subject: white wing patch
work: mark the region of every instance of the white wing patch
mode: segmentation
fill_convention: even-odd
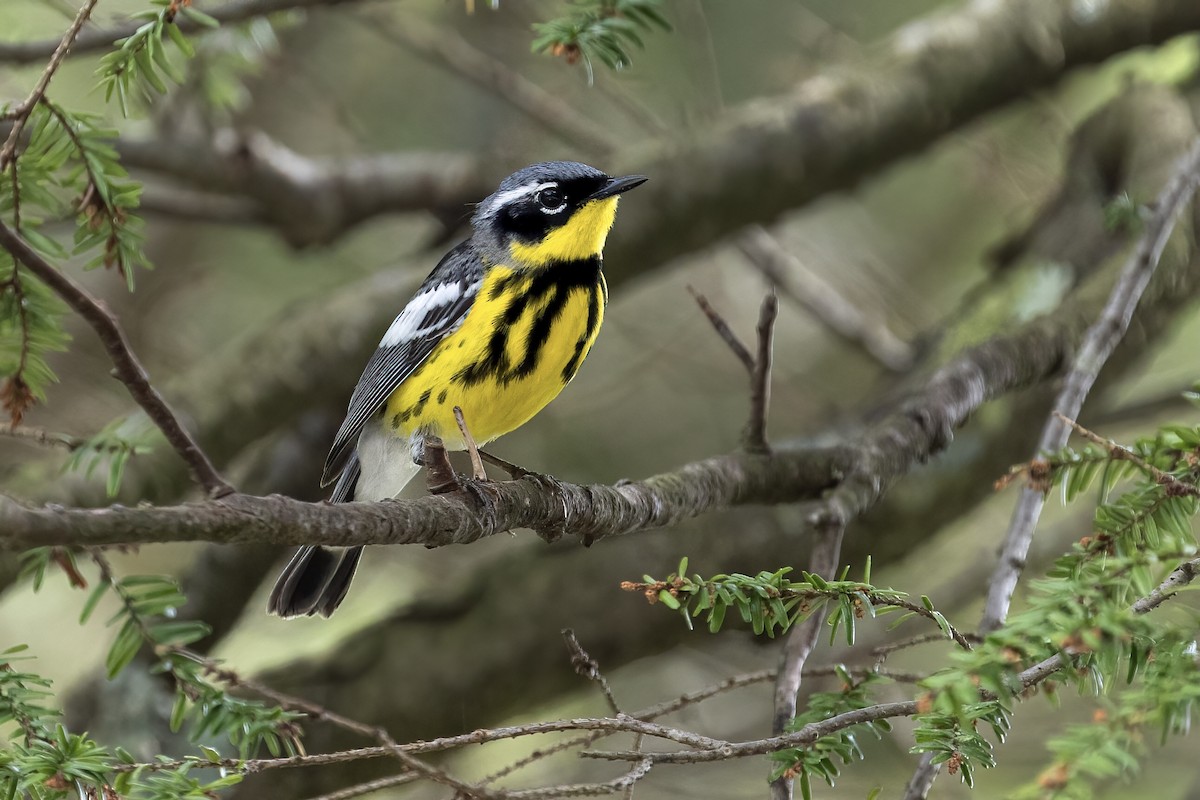
[[[416,338],[424,336],[443,327],[445,322],[437,311],[443,309],[459,300],[464,295],[464,285],[457,281],[437,285],[415,296],[395,319],[384,335],[380,343],[381,347],[397,346]]]

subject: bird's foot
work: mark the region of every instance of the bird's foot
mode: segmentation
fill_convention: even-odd
[[[494,530],[497,522],[497,500],[496,483],[486,478],[480,479],[463,475],[459,477],[458,490],[469,497],[485,529]]]
[[[511,480],[519,480],[528,476],[536,476],[539,474],[526,469],[481,449],[477,452],[482,460],[505,471]]]

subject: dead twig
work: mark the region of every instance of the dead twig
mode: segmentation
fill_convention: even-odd
[[[769,408],[774,327],[778,311],[778,302],[773,288],[763,299],[756,330],[757,336],[757,355],[752,354],[723,317],[706,298],[689,285],[689,291],[718,334],[747,370],[750,378],[750,416],[742,437],[743,447],[749,453],[768,453],[770,449],[766,441],[766,424]]]
[[[757,354],[751,376],[751,407],[749,421],[743,437],[743,443],[746,450],[753,453],[765,453],[770,451],[766,438],[767,420],[770,402],[774,328],[778,310],[777,298],[773,289],[764,298],[760,307],[760,313],[757,329]]]
[[[611,711],[618,717],[622,714],[613,692],[606,679],[600,670],[598,662],[587,653],[579,642],[574,631],[569,628],[564,628],[561,632],[571,657],[571,663],[574,671],[582,677],[597,684],[604,695]]]

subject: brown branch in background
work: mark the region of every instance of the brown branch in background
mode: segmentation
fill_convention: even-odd
[[[13,158],[23,129],[34,109],[44,98],[50,82],[65,58],[99,0],[88,0],[80,9],[69,29],[49,54],[50,60],[30,94],[12,113],[13,125],[4,144],[0,149],[0,170],[4,170]]]
[[[372,13],[350,18],[362,22],[368,30],[401,46],[436,66],[442,67],[501,99],[565,141],[601,156],[606,156],[617,149],[617,142],[605,132],[604,125],[583,116],[557,97],[526,78],[503,62],[479,50],[447,25],[432,26],[419,19],[415,14],[405,14],[402,21],[383,14]]]
[[[770,403],[774,329],[778,311],[777,298],[773,289],[764,297],[760,309],[760,314],[757,326],[757,353],[751,375],[750,416],[743,438],[743,445],[749,453],[766,453],[770,450],[766,437],[766,429]]]
[[[239,22],[288,10],[342,5],[356,0],[232,0],[218,7],[205,6],[205,13],[224,24]],[[71,52],[77,55],[109,49],[117,40],[131,36],[144,21],[136,19],[130,19],[112,27],[91,29],[79,35]],[[0,62],[23,64],[39,61],[51,55],[55,48],[55,40],[0,43]],[[193,21],[180,14],[174,23],[185,33],[200,33],[210,29]]]
[[[76,283],[50,264],[4,223],[0,221],[0,244],[22,265],[46,284],[93,328],[113,363],[117,377],[126,387],[134,399],[163,433],[170,444],[188,464],[197,480],[213,499],[233,493],[234,489],[222,478],[193,437],[185,428],[162,396],[150,383],[147,373],[134,353],[114,315]]]
[[[1129,461],[1152,478],[1155,482],[1167,488],[1169,494],[1180,496],[1185,495],[1200,496],[1200,488],[1186,482],[1162,470],[1147,462],[1130,449],[1097,434],[1055,410],[1054,415],[1081,436],[1102,447],[1115,459]]]
[[[818,639],[826,617],[824,613],[816,612],[789,632],[780,654],[780,662],[774,690],[774,704],[771,730],[774,735],[781,735],[795,717],[804,668]],[[839,521],[830,520],[827,524],[813,525],[814,538],[808,572],[830,579],[835,576],[839,564],[844,525]],[[791,777],[781,776],[771,782],[771,796],[776,800],[788,800],[792,797],[793,781]]]
[[[139,205],[140,211],[149,214],[157,214],[197,222],[204,222],[228,225],[247,226],[260,225],[268,220],[258,204],[249,198],[232,196],[181,187],[169,187],[150,184],[144,186]]]
[[[753,225],[735,239],[737,246],[755,267],[759,269],[782,294],[805,310],[839,337],[861,349],[889,371],[904,372],[910,368],[915,357],[912,347],[897,337],[881,319],[859,308],[819,275],[811,271],[793,254],[788,251],[763,226]]]
[[[1069,421],[1078,417],[1087,396],[1108,359],[1125,334],[1142,295],[1154,274],[1181,211],[1192,198],[1200,181],[1200,139],[1179,161],[1153,205],[1153,212],[1128,260],[1122,269],[1101,312],[1088,328],[1042,431],[1034,456],[1058,450],[1067,444],[1070,432]],[[1001,627],[1007,617],[1012,597],[1024,568],[1027,556],[1045,500],[1045,494],[1039,487],[1027,486],[1022,489],[989,584],[979,631],[985,635]],[[905,789],[904,800],[924,800],[941,769],[931,754],[925,754]]]
[[[1102,311],[1086,332],[1063,386],[1052,406],[1052,414],[1045,424],[1035,455],[1062,449],[1069,436],[1069,427],[1060,417],[1077,418],[1087,395],[1108,358],[1125,333],[1142,294],[1154,273],[1183,206],[1192,199],[1200,179],[1200,142],[1196,142],[1176,166],[1169,181],[1154,202],[1152,214],[1133,252],[1121,272]],[[999,627],[1007,616],[1010,600],[1020,576],[1045,497],[1037,488],[1025,487],[1022,491],[989,586],[981,630],[985,634]]]

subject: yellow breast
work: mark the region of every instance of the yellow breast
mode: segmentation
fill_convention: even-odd
[[[461,406],[472,436],[481,445],[521,426],[554,399],[574,376],[599,332],[607,294],[597,258],[589,262],[561,263],[536,272],[518,272],[502,267],[491,267],[461,327],[438,344],[423,365],[392,394],[384,410],[384,424],[405,438],[419,431],[440,435],[449,449],[465,448],[452,409]],[[590,272],[552,274],[558,270],[585,270]]]

